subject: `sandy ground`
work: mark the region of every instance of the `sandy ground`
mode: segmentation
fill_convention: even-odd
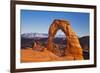
[[[59,61],[72,60],[74,59],[73,56],[69,55],[68,56],[60,57],[57,56],[51,52],[45,49],[45,50],[41,52],[42,51],[36,51],[31,49],[33,48],[30,48],[26,49],[22,49],[21,52],[21,62],[41,62],[54,61]]]

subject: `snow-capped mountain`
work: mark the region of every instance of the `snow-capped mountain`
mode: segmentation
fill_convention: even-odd
[[[48,34],[40,33],[25,33],[20,35],[22,36],[20,37],[28,38],[32,38],[39,37],[44,38],[48,37]]]
[[[36,37],[43,38],[48,38],[48,34],[44,33],[25,33],[20,35],[22,36],[20,37],[27,38],[38,38]],[[65,35],[56,35],[56,37],[60,38],[65,37]]]

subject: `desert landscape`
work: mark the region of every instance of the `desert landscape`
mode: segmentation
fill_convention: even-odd
[[[84,60],[89,59],[89,36],[78,37],[71,27],[69,22],[68,22],[64,20],[60,20],[56,19],[57,20],[54,20],[50,27],[48,31],[48,34],[44,33],[29,33],[21,34],[21,60],[22,64],[24,62],[40,62],[57,61],[61,61],[78,60]],[[59,29],[66,34],[64,35],[66,36],[60,35],[59,34],[56,38],[55,36],[57,32]]]

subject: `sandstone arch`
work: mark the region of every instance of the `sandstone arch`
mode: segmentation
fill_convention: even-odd
[[[48,38],[47,49],[52,52],[55,53],[55,51],[53,47],[53,43],[52,42],[58,30],[60,29],[65,33],[67,42],[66,45],[65,51],[65,55],[71,54],[74,58],[76,60],[82,60],[83,58],[82,48],[81,48],[78,38],[76,34],[71,27],[69,22],[64,20],[55,19],[51,25],[49,29],[48,35],[49,34]]]

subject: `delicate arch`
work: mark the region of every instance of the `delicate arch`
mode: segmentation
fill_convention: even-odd
[[[61,31],[65,33],[67,42],[66,45],[65,51],[65,55],[72,54],[73,55],[75,59],[83,59],[83,56],[82,49],[79,42],[78,38],[76,34],[72,29],[69,22],[64,20],[55,19],[51,25],[49,29],[49,33],[47,34],[49,34],[48,38],[47,49],[54,53],[55,53],[55,51],[53,47],[53,42],[52,41],[56,34],[59,29],[63,30]]]

